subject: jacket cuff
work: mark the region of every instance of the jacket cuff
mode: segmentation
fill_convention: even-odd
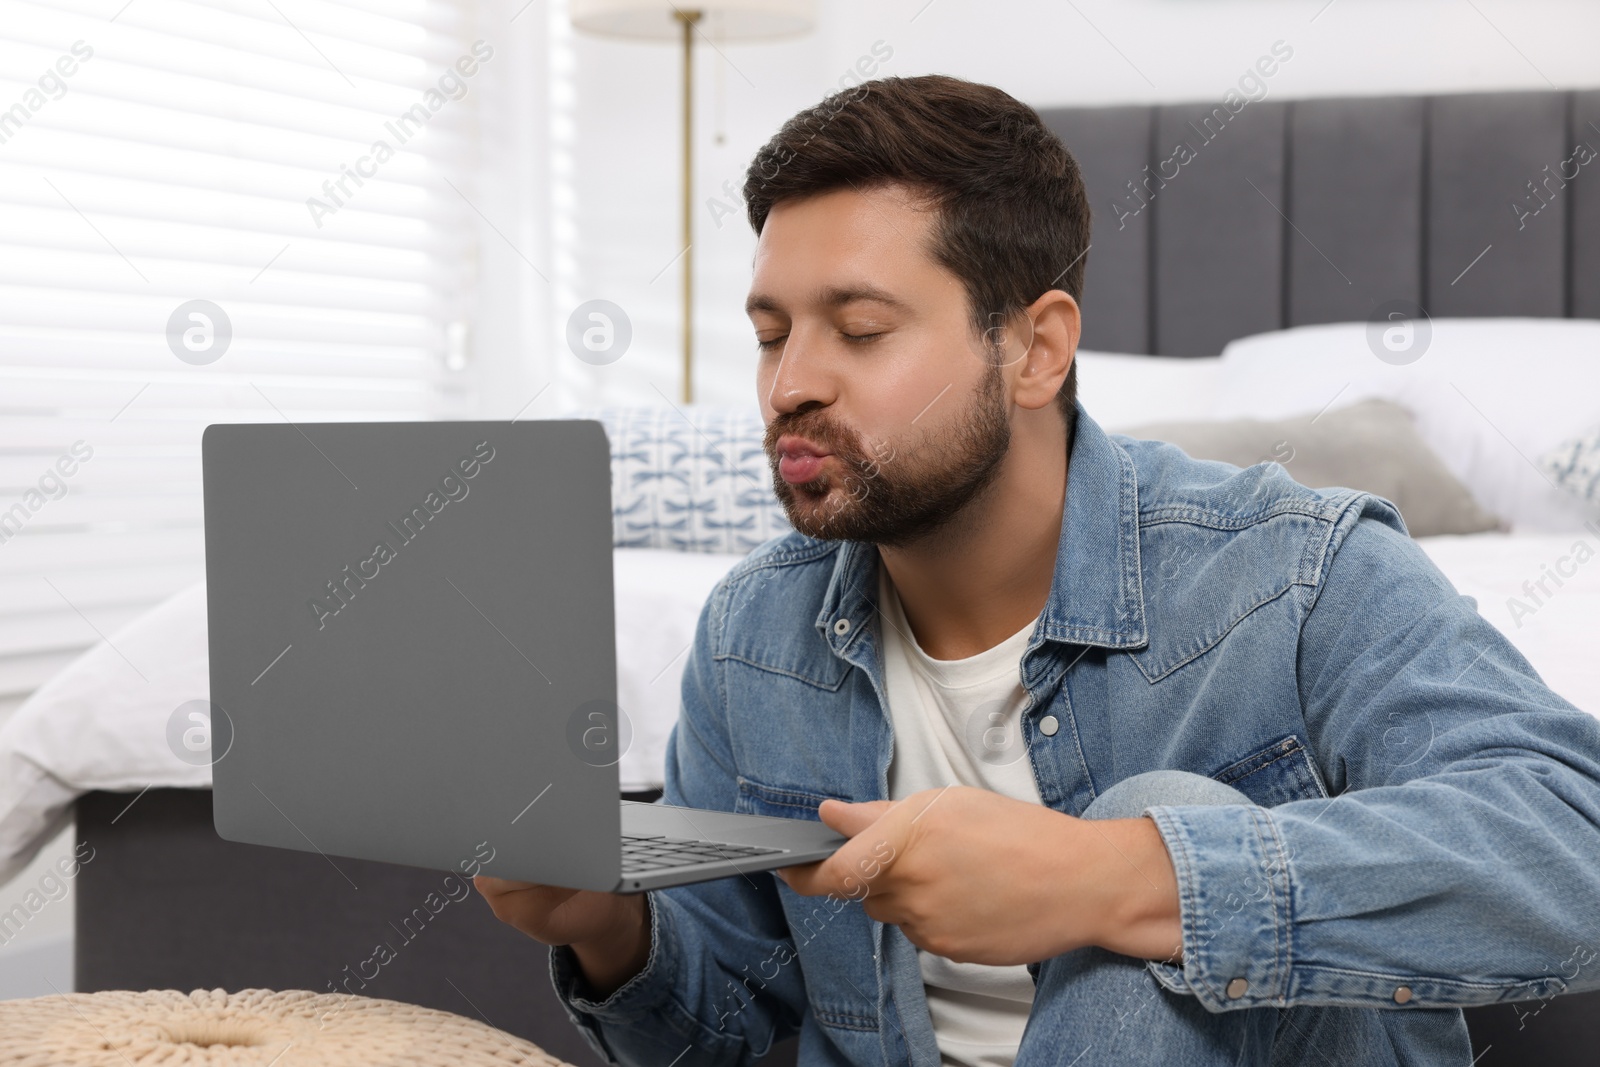
[[[1151,960],[1149,970],[1165,987],[1194,995],[1208,1011],[1217,1012],[1263,1006],[1286,1006],[1290,985],[1292,898],[1288,852],[1268,809],[1247,804],[1151,806],[1144,812],[1155,821],[1176,870],[1179,895],[1183,960],[1181,968]]]
[[[574,1023],[594,1038],[599,1037],[598,1022],[632,1022],[647,1014],[669,996],[677,961],[671,936],[665,936],[663,911],[652,892],[644,894],[649,917],[650,947],[645,966],[609,996],[598,1000],[593,999],[593,990],[583,975],[575,954],[569,946],[552,946],[550,953],[550,977],[556,993]]]

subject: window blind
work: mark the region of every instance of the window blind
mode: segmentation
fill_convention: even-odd
[[[451,372],[462,364],[474,285],[476,230],[471,203],[477,102],[474,79],[493,58],[493,44],[474,40],[470,0],[48,0],[0,0],[0,708],[13,704],[76,654],[203,573],[199,440],[208,422],[426,418],[455,413],[461,400]]]

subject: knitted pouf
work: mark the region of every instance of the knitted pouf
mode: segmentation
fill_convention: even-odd
[[[220,989],[186,994],[174,990],[126,991],[58,995],[0,1002],[0,1066],[18,1067],[264,1067],[277,1061],[280,1067],[479,1067],[569,1067],[533,1044],[461,1016],[393,1001],[341,994],[249,989],[231,994]]]

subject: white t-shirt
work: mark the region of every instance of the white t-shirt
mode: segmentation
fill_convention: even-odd
[[[895,746],[889,770],[889,799],[898,800],[916,792],[954,784],[978,787],[1031,803],[1042,803],[1020,734],[1020,717],[1028,702],[1021,680],[1020,662],[1037,620],[991,649],[961,660],[935,660],[918,647],[886,569],[880,566],[879,601],[883,613],[882,640],[884,674]],[[1026,967],[958,963],[919,949],[919,959],[930,1014],[944,1064],[965,1067],[1012,1067],[1034,997],[1034,985]]]

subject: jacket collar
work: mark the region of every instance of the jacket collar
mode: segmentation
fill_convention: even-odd
[[[1045,640],[1115,649],[1134,649],[1148,644],[1140,561],[1137,477],[1131,458],[1079,406],[1068,468],[1068,484],[1051,590],[1029,650]],[[878,555],[875,545],[858,542],[842,542],[815,626],[837,654],[843,655],[865,629],[876,607]]]

